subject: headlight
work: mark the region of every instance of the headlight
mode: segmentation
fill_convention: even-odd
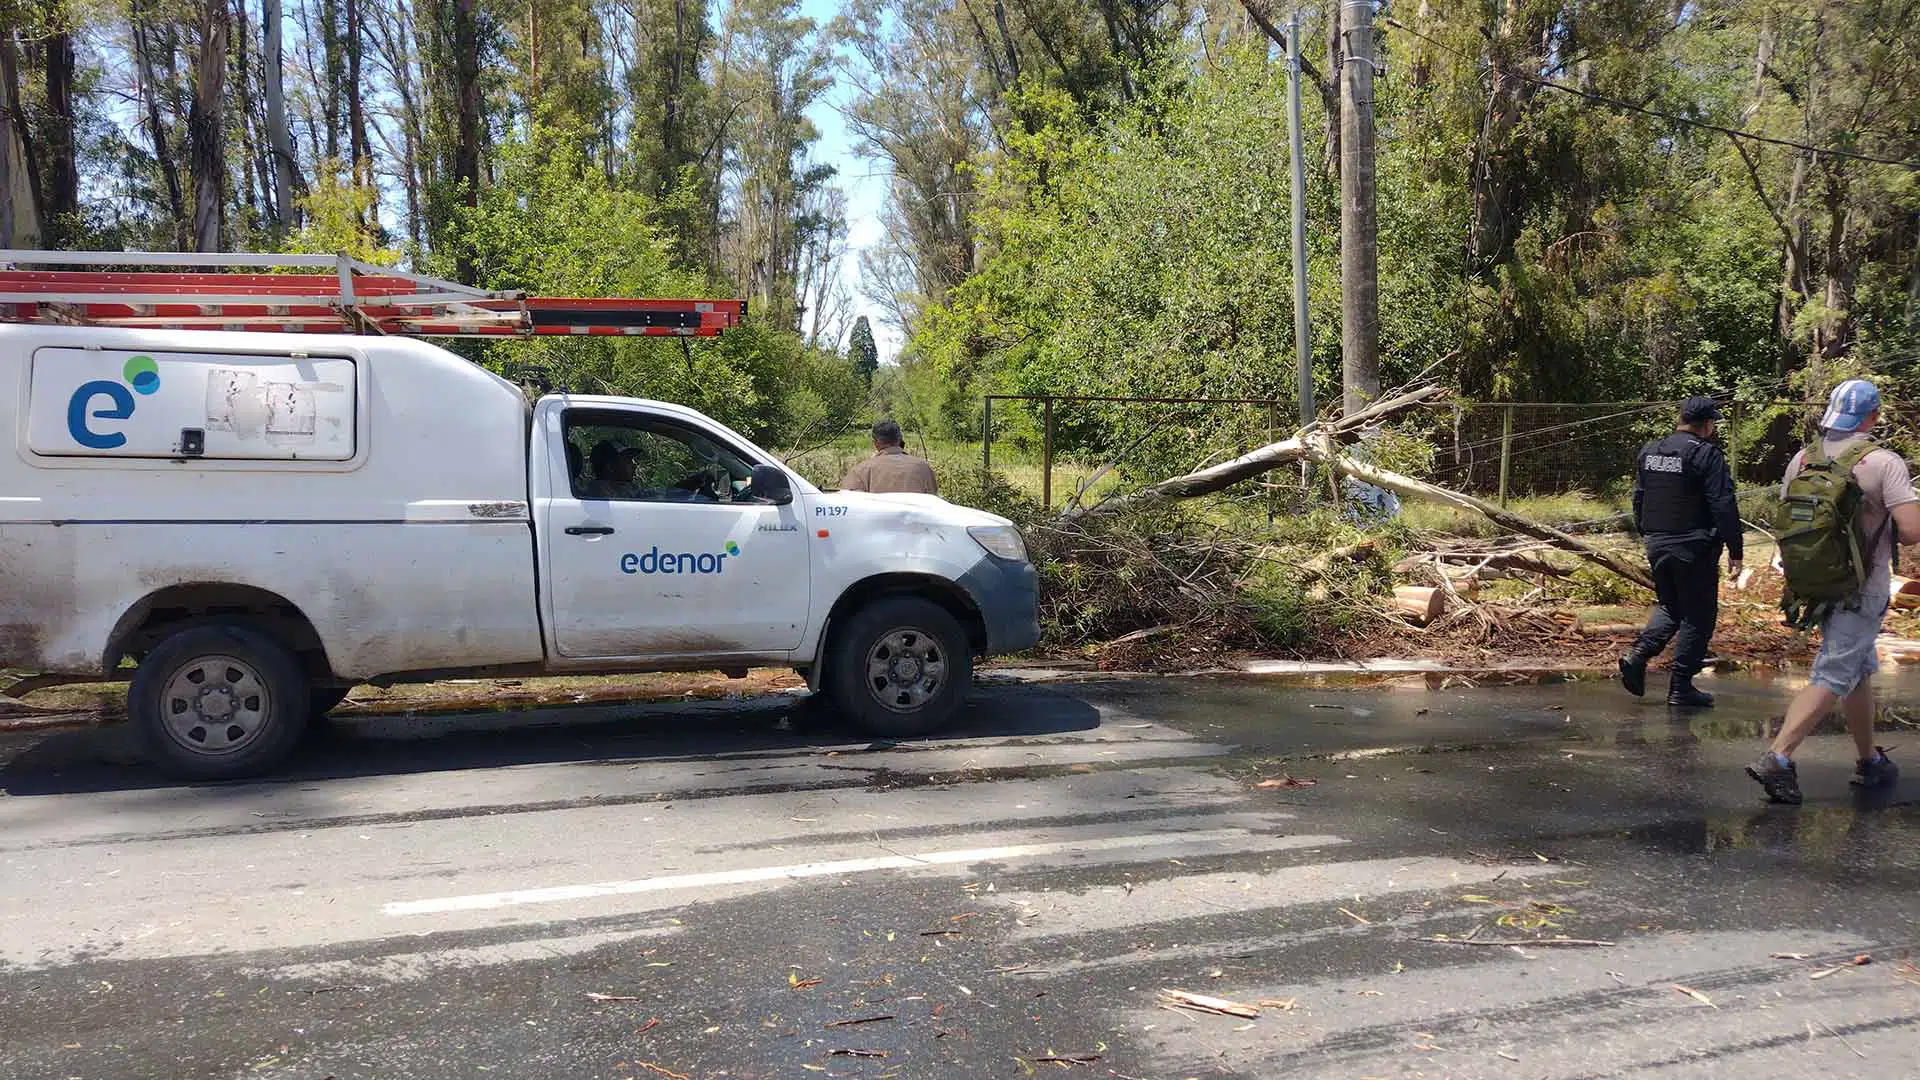
[[[1011,526],[991,526],[987,527],[971,527],[967,531],[978,544],[991,555],[1007,561],[1022,562],[1027,560],[1027,552],[1022,538],[1018,530]]]

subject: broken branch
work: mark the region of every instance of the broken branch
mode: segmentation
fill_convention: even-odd
[[[1503,947],[1615,947],[1615,942],[1606,940],[1557,938],[1545,939],[1505,939],[1455,938],[1440,936],[1432,936],[1421,939],[1433,943],[1457,945]]]

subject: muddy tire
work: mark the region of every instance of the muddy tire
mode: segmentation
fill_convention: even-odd
[[[849,722],[869,734],[891,738],[925,735],[945,728],[957,717],[970,681],[972,656],[964,629],[944,607],[917,596],[885,597],[856,612],[835,635],[824,687]]]
[[[180,630],[152,649],[136,671],[129,690],[128,710],[132,726],[149,761],[172,777],[193,780],[216,780],[258,776],[278,766],[297,746],[308,725],[314,701],[309,682],[292,654],[270,635],[238,623],[211,623]]]

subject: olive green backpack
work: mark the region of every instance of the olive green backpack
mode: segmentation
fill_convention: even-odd
[[[1852,476],[1855,465],[1876,446],[1864,439],[1837,457],[1829,457],[1818,438],[1805,449],[1802,470],[1788,483],[1774,518],[1780,560],[1786,581],[1781,602],[1786,624],[1798,629],[1811,629],[1860,592],[1873,568],[1867,563],[1877,536],[1870,540],[1861,533],[1860,515],[1865,495]]]

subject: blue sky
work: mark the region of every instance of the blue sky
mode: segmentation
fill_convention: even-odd
[[[848,194],[849,250],[840,272],[853,300],[853,313],[868,315],[883,363],[896,358],[900,343],[900,333],[883,321],[881,311],[860,294],[860,253],[876,244],[882,236],[881,213],[887,191],[887,167],[884,161],[870,161],[855,154],[855,140],[841,114],[851,97],[850,88],[844,81],[837,81],[832,91],[808,113],[822,135],[814,150],[815,159],[838,169],[837,183]],[[801,0],[801,12],[823,28],[839,14],[841,0]]]

